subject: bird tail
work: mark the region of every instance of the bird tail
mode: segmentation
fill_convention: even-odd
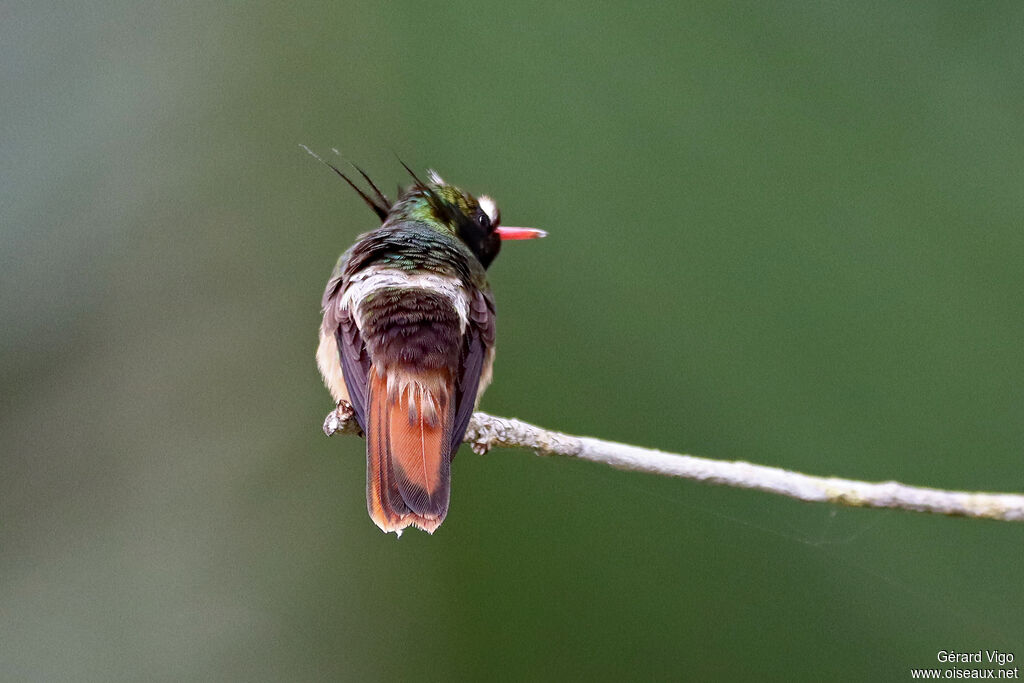
[[[383,531],[400,533],[406,527],[415,526],[432,534],[443,521],[449,507],[450,487],[451,434],[453,418],[450,384],[442,375],[419,377],[397,371],[382,376],[372,366],[368,375],[367,475],[367,506],[371,518]]]

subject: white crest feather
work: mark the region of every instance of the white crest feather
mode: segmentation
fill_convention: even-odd
[[[428,177],[431,183],[438,185],[445,185],[445,182],[434,169],[428,169]]]
[[[478,199],[478,203],[481,208],[487,215],[489,219],[493,222],[496,220],[497,212],[497,207],[495,201],[487,195],[481,195]]]

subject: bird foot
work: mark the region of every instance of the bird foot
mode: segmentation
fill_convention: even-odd
[[[330,412],[326,417],[323,424],[323,430],[326,436],[331,436],[339,432],[350,432],[355,433],[360,436],[365,436],[354,420],[354,410],[352,406],[349,402],[343,400],[338,402],[336,409]]]

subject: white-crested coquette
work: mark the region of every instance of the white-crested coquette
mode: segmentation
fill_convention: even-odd
[[[475,196],[448,183],[431,170],[425,183],[406,167],[414,182],[392,203],[358,167],[370,189],[367,195],[335,166],[327,164],[364,199],[381,221],[381,226],[364,234],[341,257],[327,285],[322,301],[323,315],[316,361],[335,402],[348,401],[367,440],[367,508],[372,519],[383,531],[399,533],[410,525],[432,533],[443,522],[450,503],[450,463],[464,436],[471,415],[491,379],[495,337],[495,303],[485,274],[505,240],[545,237],[543,230],[500,226],[500,212],[491,197]]]

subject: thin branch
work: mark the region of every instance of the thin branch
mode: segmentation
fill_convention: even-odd
[[[540,428],[517,419],[499,418],[478,411],[473,416],[464,440],[476,453],[483,454],[493,447],[529,449],[539,455],[572,457],[606,464],[616,468],[695,480],[712,484],[759,490],[809,502],[828,502],[845,506],[887,508],[1008,521],[1024,521],[1024,495],[950,491],[905,485],[895,481],[875,483],[830,477],[821,477],[739,461],[719,461],[695,456],[675,454],[592,438],[573,436]],[[343,403],[325,418],[324,431],[328,436],[336,433],[361,434],[348,405]]]

